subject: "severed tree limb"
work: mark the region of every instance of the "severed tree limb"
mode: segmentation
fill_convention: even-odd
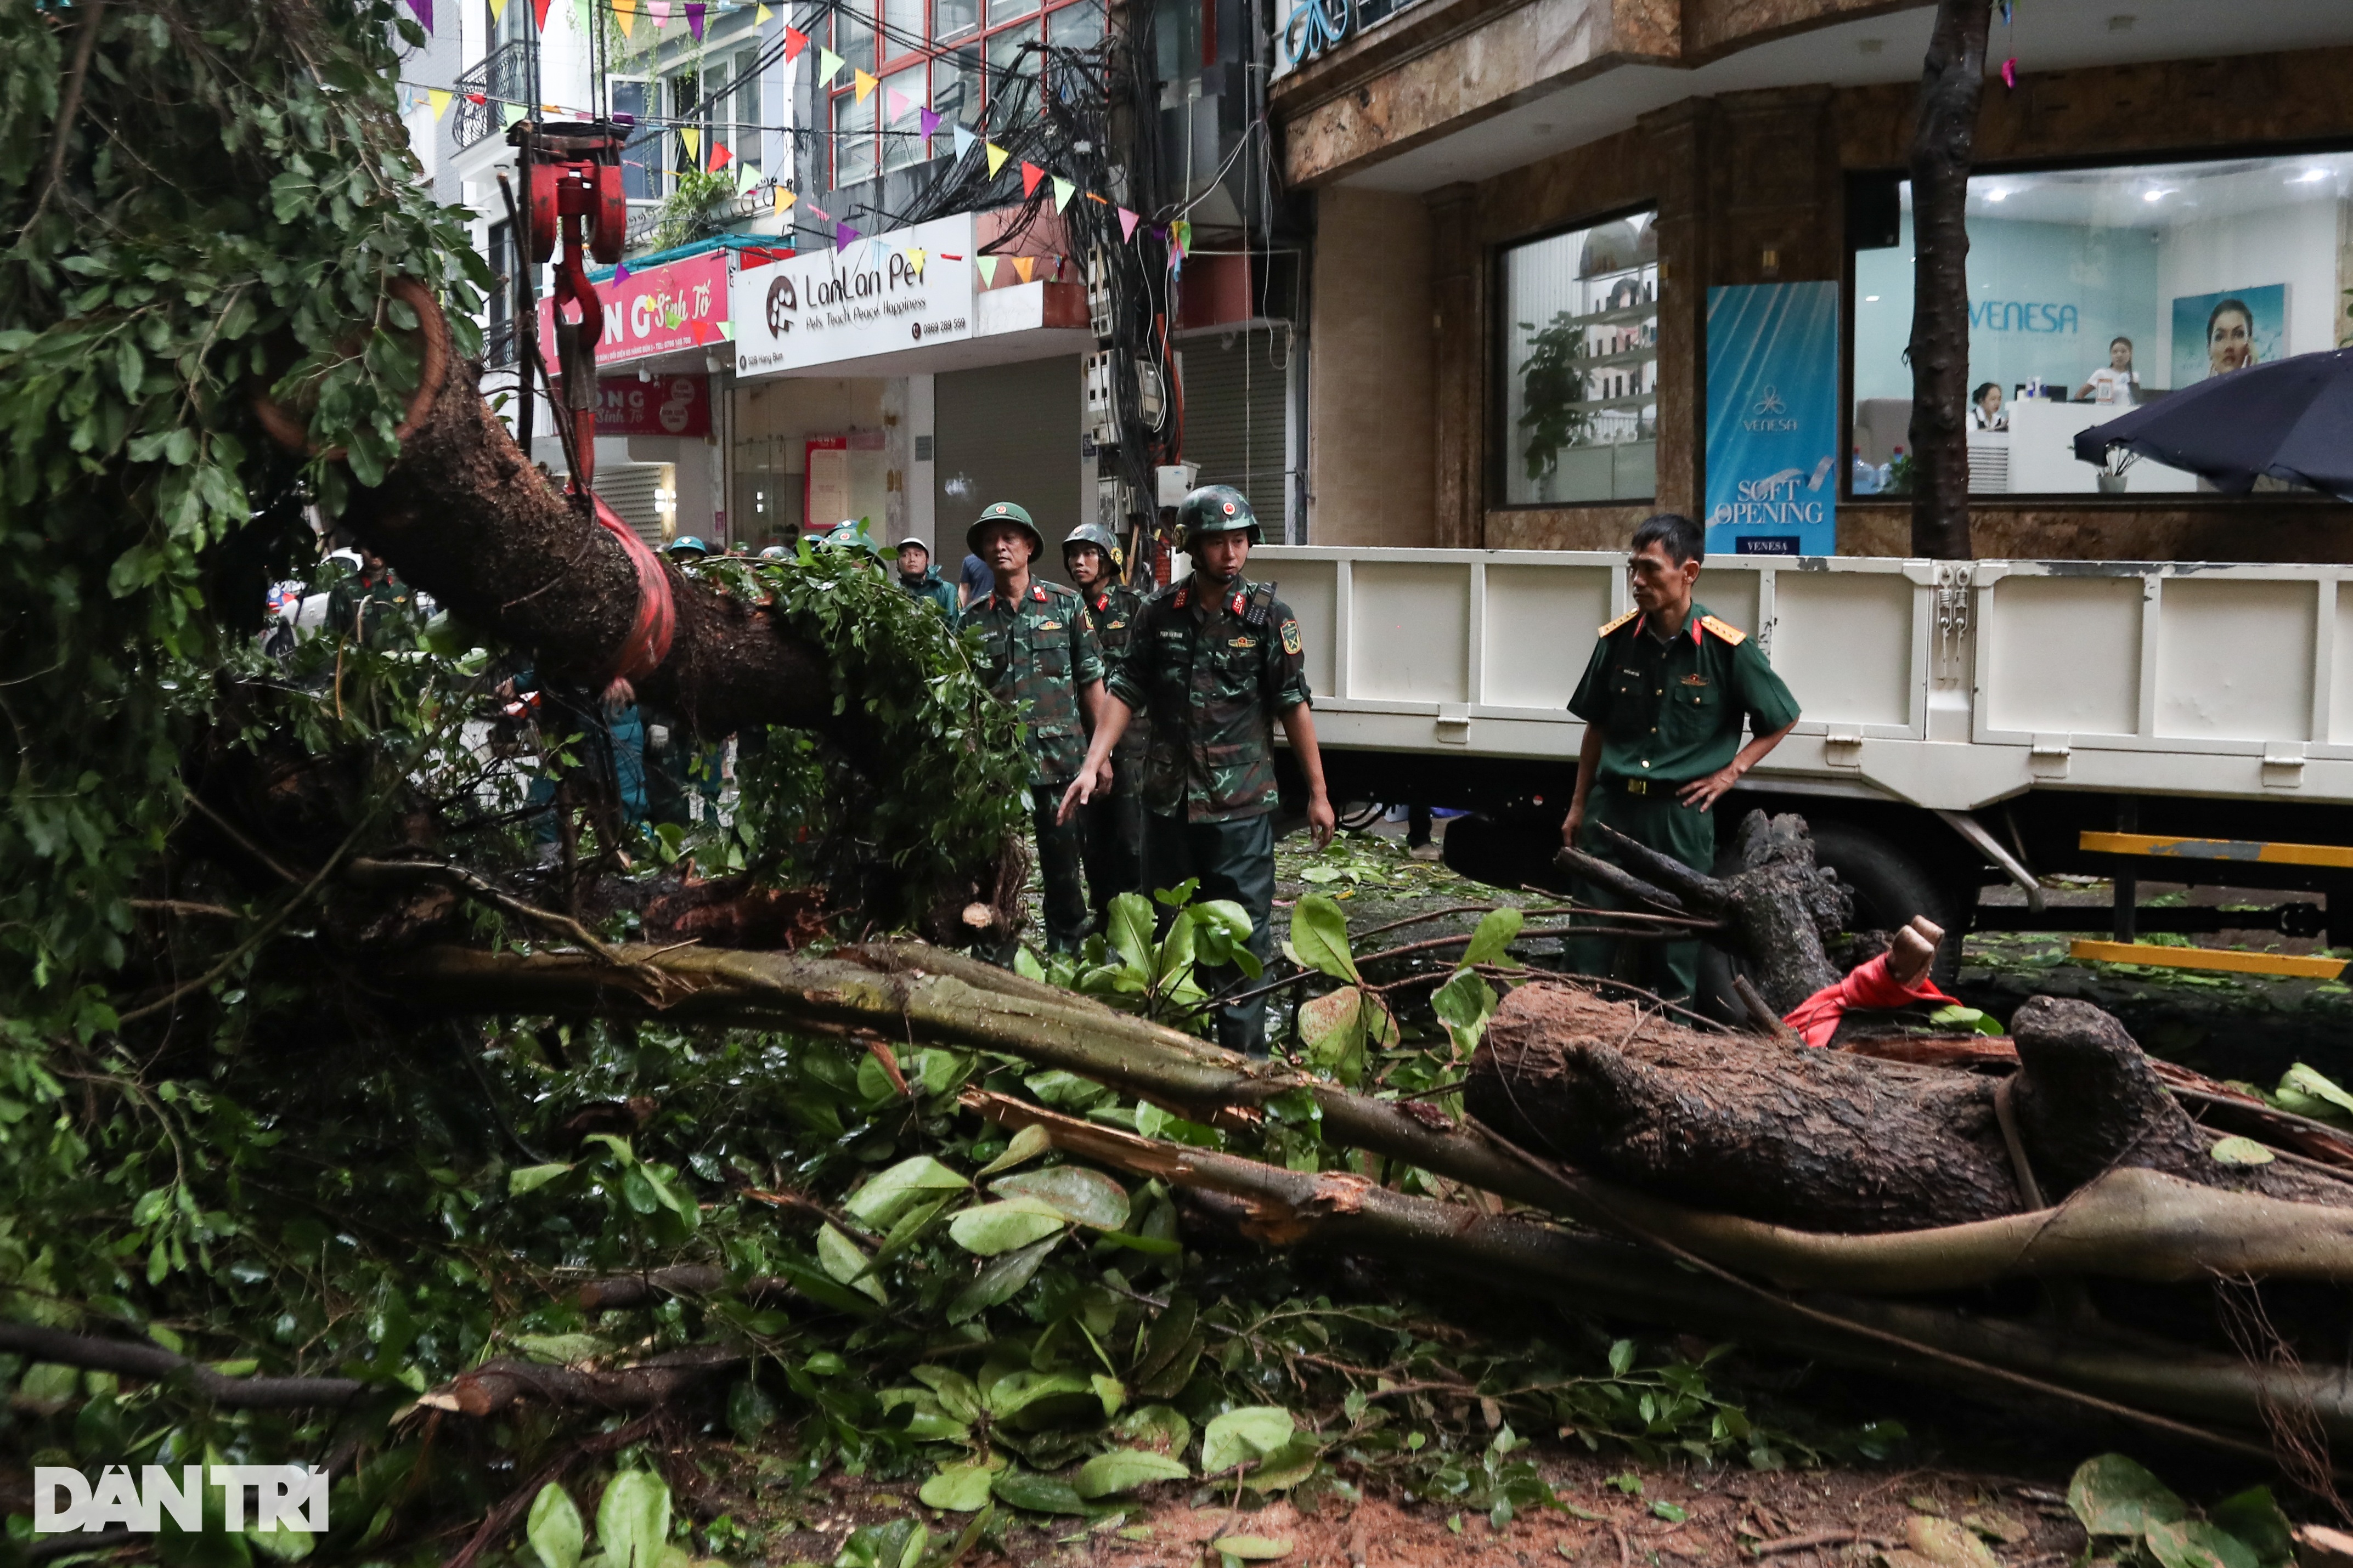
[[[42,1362],[159,1382],[184,1379],[192,1389],[215,1405],[231,1408],[292,1409],[340,1406],[361,1396],[368,1386],[357,1380],[336,1377],[270,1376],[234,1377],[157,1345],[77,1333],[17,1322],[0,1322],[0,1350]]]
[[[2107,1274],[2154,1282],[2180,1281],[2213,1272],[2353,1281],[2353,1211],[2202,1187],[2158,1172],[2122,1168],[2093,1183],[2060,1208],[1927,1229],[1857,1236],[1814,1232],[1688,1207],[1567,1169],[1539,1169],[1429,1106],[1374,1099],[1231,1052],[1079,997],[910,942],[846,950],[829,956],[687,950],[647,957],[673,989],[670,1006],[658,1008],[639,988],[638,968],[614,970],[580,956],[429,949],[394,961],[386,969],[410,1004],[565,1015],[638,1009],[677,1021],[779,1026],[845,1036],[871,1031],[912,1043],[985,1049],[1075,1073],[1202,1122],[1246,1125],[1274,1095],[1303,1089],[1316,1100],[1327,1142],[1372,1152],[1615,1235],[1660,1237],[1710,1260],[1794,1288],[1900,1291],[1958,1289],[2020,1275]]]
[[[678,1296],[705,1296],[722,1291],[727,1285],[726,1271],[715,1265],[683,1264],[649,1270],[640,1274],[611,1277],[586,1281],[577,1289],[575,1299],[584,1312],[639,1308]],[[802,1299],[791,1282],[781,1278],[759,1278],[745,1281],[739,1291],[744,1300],[755,1306]]]
[[[1609,1238],[1577,1236],[1523,1215],[1498,1215],[1391,1191],[1347,1172],[1295,1172],[1212,1151],[1160,1142],[984,1090],[966,1090],[964,1105],[1008,1127],[1038,1126],[1065,1152],[1173,1184],[1222,1194],[1239,1206],[1244,1236],[1273,1247],[1315,1244],[1401,1258],[1447,1278],[1465,1271],[1518,1289],[1559,1288],[1576,1307],[1780,1345],[1843,1363],[2013,1396],[2021,1389],[2210,1446],[2270,1459],[2268,1447],[2186,1424],[2157,1411],[2224,1419],[2260,1430],[2265,1400],[2308,1404],[2333,1436],[2353,1435],[2353,1378],[2256,1367],[2186,1352],[2163,1359],[2126,1354],[2031,1326],[1986,1322],[1947,1310],[1831,1297],[1789,1300],[1753,1288],[1728,1289],[1656,1253]]]
[[[714,1373],[743,1364],[748,1358],[742,1352],[716,1347],[698,1347],[624,1368],[601,1371],[544,1365],[504,1358],[485,1363],[419,1397],[418,1405],[479,1417],[493,1415],[528,1397],[556,1405],[617,1410],[647,1408],[663,1405]]]

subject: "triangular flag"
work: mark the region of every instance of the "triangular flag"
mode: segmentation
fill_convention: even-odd
[[[666,26],[670,15],[670,0],[646,0],[646,9],[658,30]]]
[[[431,0],[407,0],[410,8],[419,22],[429,34],[433,31],[433,16]]]
[[[920,110],[918,118],[920,133],[927,142],[934,136],[942,121],[943,117],[928,106]]]
[[[733,336],[733,324],[732,321],[722,321],[716,326],[722,340],[732,341]]]
[[[522,105],[509,102],[501,104],[502,127],[510,128],[525,117],[525,110]]]
[[[886,107],[890,120],[894,121],[902,117],[913,106],[912,100],[900,89],[893,88],[886,90]]]
[[[1032,195],[1040,180],[1045,177],[1046,171],[1033,163],[1025,160],[1020,167],[1025,199]]]
[[[956,158],[960,161],[978,140],[977,136],[959,121],[954,127],[954,134]]]
[[[454,96],[450,89],[428,89],[427,96],[432,107],[434,117],[438,121],[445,115]]]
[[[550,0],[533,0],[536,33],[543,37],[546,32],[547,17],[550,7]]]
[[[784,30],[786,63],[790,64],[797,58],[798,54],[806,48],[809,41],[807,36],[787,23]]]
[[[984,288],[993,286],[995,274],[999,258],[992,255],[983,255],[975,258],[975,264],[981,275]]]
[[[700,42],[703,36],[703,24],[706,6],[702,0],[686,0],[684,9],[690,31],[694,40]],[[537,0],[543,5],[545,0]]]
[[[504,5],[509,0],[491,0],[491,8],[494,25],[501,19]]]
[[[836,242],[838,250],[846,250],[849,246],[858,241],[860,237],[859,231],[846,222],[837,226]]]
[[[713,140],[709,166],[709,172],[715,173],[726,165],[733,158],[733,153],[728,148]]]
[[[701,321],[695,321],[691,325],[691,341],[700,345],[713,331],[710,323]]]
[[[928,253],[921,247],[910,247],[904,254],[918,279],[922,277]]]
[[[818,79],[821,84],[830,85],[847,61],[829,48],[820,47]]]
[[[1055,208],[1058,213],[1067,205],[1076,190],[1073,183],[1057,174],[1052,181],[1055,191]]]
[[[617,263],[612,280],[615,284],[624,282],[632,275],[625,263]]]
[[[774,210],[776,214],[782,215],[793,206],[797,199],[795,193],[780,186],[775,191]]]
[[[469,101],[476,105],[487,107],[487,100],[484,94],[478,92],[469,92],[464,95]]]
[[[853,76],[857,101],[861,103],[875,90],[880,79],[863,69],[854,69]]]
[[[637,0],[612,0],[612,8],[626,40],[632,33],[637,13]]]
[[[700,164],[700,132],[698,128],[687,127],[681,129],[680,133],[685,148],[689,163]]]
[[[1009,153],[991,142],[986,145],[986,155],[989,177],[994,178],[1009,157]]]
[[[748,195],[760,182],[762,176],[759,169],[750,164],[739,163],[736,166],[739,195]]]
[[[1035,258],[1025,256],[1018,256],[1010,258],[1017,274],[1025,284],[1032,280]]]
[[[1140,216],[1128,208],[1122,206],[1117,209],[1124,241],[1132,240]]]
[[[755,9],[755,26],[765,26],[771,18],[771,10],[766,5],[763,4],[757,5]]]
[[[1174,248],[1180,256],[1189,251],[1192,234],[1192,225],[1189,220],[1178,220],[1171,225],[1171,238]]]
[[[807,210],[822,221],[829,222],[833,221],[829,214],[812,203],[807,205]]]

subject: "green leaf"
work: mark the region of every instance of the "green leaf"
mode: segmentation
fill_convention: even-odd
[[[517,1168],[509,1173],[509,1196],[519,1196],[535,1190],[569,1173],[573,1167],[568,1163],[557,1163]]]
[[[852,1215],[876,1230],[885,1229],[918,1202],[970,1186],[966,1179],[929,1155],[917,1155],[890,1167],[878,1173],[841,1205]]]
[[[2211,1157],[2218,1163],[2228,1165],[2249,1166],[2266,1164],[2274,1162],[2275,1156],[2273,1151],[2254,1140],[2242,1136],[2230,1136],[2218,1141],[2209,1151]]]
[[[607,1485],[597,1510],[596,1531],[599,1544],[614,1568],[660,1568],[669,1535],[671,1503],[670,1490],[661,1479],[647,1471],[632,1470],[617,1474]]]
[[[1138,1444],[1171,1456],[1181,1455],[1189,1445],[1192,1425],[1180,1412],[1166,1405],[1147,1405],[1131,1408],[1120,1415],[1108,1429],[1111,1436],[1126,1443]]]
[[[1010,1198],[1026,1199],[1047,1206],[1072,1221],[1099,1230],[1116,1231],[1125,1226],[1130,1212],[1130,1200],[1124,1187],[1113,1178],[1091,1169],[1071,1164],[1033,1172],[1018,1173],[992,1183],[989,1190]]]
[[[1042,1125],[1031,1124],[1018,1131],[1004,1152],[980,1169],[976,1175],[984,1178],[1000,1171],[1011,1169],[1040,1156],[1051,1147],[1050,1141]]]
[[[1213,1549],[1240,1561],[1274,1561],[1287,1556],[1294,1549],[1291,1538],[1275,1538],[1254,1535],[1231,1535],[1216,1539],[1211,1543]]]
[[[1122,892],[1113,900],[1104,934],[1108,951],[1120,961],[1123,970],[1140,983],[1148,984],[1153,973],[1155,918],[1150,901],[1135,892]]]
[[[2291,1066],[2280,1081],[2278,1099],[2284,1110],[2342,1125],[2353,1121],[2353,1097],[2329,1078],[2300,1061]]]
[[[987,1506],[991,1498],[993,1475],[987,1468],[976,1464],[946,1468],[924,1482],[918,1492],[919,1500],[924,1506],[954,1512],[976,1512]]]
[[[1622,1339],[1613,1342],[1607,1356],[1612,1376],[1622,1377],[1632,1368],[1636,1354],[1636,1347],[1630,1339]]]
[[[1344,982],[1357,983],[1362,979],[1350,953],[1345,918],[1335,900],[1320,892],[1303,896],[1294,906],[1286,952],[1297,963]]]
[[[2134,1536],[2144,1534],[2152,1525],[2179,1521],[2189,1516],[2188,1505],[2145,1468],[2121,1454],[2106,1454],[2088,1460],[2073,1473],[2066,1501],[2089,1535]]]
[[[2245,1543],[2267,1563],[2284,1563],[2294,1555],[2293,1527],[2279,1508],[2268,1486],[2257,1484],[2230,1497],[2208,1510],[2209,1521]]]
[[[1255,1491],[1269,1492],[1289,1489],[1306,1481],[1319,1468],[1322,1448],[1311,1434],[1300,1433],[1268,1454],[1245,1476],[1245,1485]]]
[[[950,1301],[945,1316],[950,1325],[964,1322],[987,1309],[1008,1300],[1029,1283],[1048,1254],[1060,1243],[1062,1234],[1058,1227],[1057,1233],[1030,1246],[996,1258]]]
[[[586,1527],[575,1503],[561,1485],[552,1482],[543,1487],[534,1500],[527,1516],[526,1539],[543,1568],[576,1568],[583,1548]]]
[[[612,1342],[597,1335],[583,1332],[545,1335],[518,1334],[512,1336],[513,1342],[533,1359],[547,1363],[567,1365],[584,1362],[609,1352],[616,1348]]]
[[[989,1415],[997,1420],[1028,1430],[1077,1412],[1100,1411],[1100,1399],[1090,1379],[1072,1373],[1024,1371],[1012,1372],[987,1387],[985,1402]]]
[[[1467,1059],[1475,1052],[1498,1001],[1493,989],[1483,978],[1469,968],[1462,968],[1431,995],[1432,1009],[1451,1041],[1458,1060]]]
[[[2211,1522],[2184,1521],[2153,1524],[2143,1535],[2147,1546],[2163,1568],[2263,1568],[2256,1551],[2230,1532]]]
[[[887,1305],[887,1294],[881,1281],[870,1272],[868,1256],[829,1222],[820,1226],[815,1241],[819,1265],[833,1280],[860,1291],[881,1305]]]
[[[1226,1412],[1211,1420],[1204,1431],[1200,1465],[1205,1475],[1217,1475],[1242,1463],[1263,1458],[1286,1444],[1296,1431],[1296,1421],[1289,1410],[1273,1406],[1247,1406]]]
[[[1482,918],[1459,962],[1460,967],[1500,963],[1506,958],[1509,945],[1516,937],[1523,927],[1525,917],[1521,910],[1507,906],[1492,910]]]
[[[1676,1504],[1663,1500],[1653,1500],[1650,1506],[1651,1513],[1661,1519],[1672,1523],[1683,1523],[1688,1518],[1687,1510]]]
[[[1185,1464],[1168,1455],[1146,1449],[1118,1449],[1094,1456],[1080,1468],[1073,1485],[1078,1496],[1088,1500],[1131,1491],[1141,1486],[1161,1481],[1190,1479],[1191,1472]]]
[[[979,1257],[994,1257],[1023,1248],[1054,1235],[1071,1221],[1058,1208],[1032,1198],[1018,1198],[969,1207],[956,1215],[948,1226],[951,1237],[960,1246]]]
[[[1087,1504],[1068,1481],[1016,1468],[1010,1468],[994,1477],[991,1489],[996,1498],[1010,1505],[1032,1511],[1055,1514],[1083,1515],[1090,1511]]]

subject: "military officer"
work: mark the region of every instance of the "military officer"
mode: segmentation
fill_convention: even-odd
[[[1715,803],[1780,742],[1799,717],[1799,705],[1754,641],[1694,600],[1703,559],[1704,531],[1691,518],[1662,512],[1643,521],[1634,533],[1629,568],[1634,608],[1599,628],[1597,645],[1568,708],[1587,723],[1572,803],[1563,827],[1563,841],[1607,860],[1615,856],[1588,826],[1599,822],[1701,872],[1713,871],[1715,849]],[[1690,997],[1695,988],[1699,942],[1642,942],[1651,958],[1641,978],[1669,1000]],[[1572,971],[1609,975],[1617,952],[1614,938],[1572,938],[1567,953]],[[1619,907],[1609,890],[1586,885],[1578,895],[1599,908]],[[1755,738],[1741,745],[1744,720]]]
[[[1168,888],[1198,876],[1202,898],[1241,903],[1253,922],[1250,948],[1263,962],[1271,955],[1271,916],[1274,881],[1272,816],[1278,796],[1271,750],[1273,722],[1280,720],[1309,788],[1308,820],[1319,847],[1328,843],[1335,826],[1317,747],[1297,623],[1269,584],[1249,582],[1241,574],[1260,528],[1246,499],[1230,487],[1212,485],[1193,490],[1177,510],[1180,546],[1193,558],[1193,576],[1151,596],[1132,626],[1125,654],[1111,672],[1104,709],[1083,763],[1064,794],[1061,811],[1066,818],[1100,791],[1103,765],[1135,715],[1148,715],[1151,726],[1145,780],[1145,877],[1147,887]],[[1220,1043],[1253,1055],[1265,1054],[1263,998],[1219,1008]],[[1240,978],[1232,969],[1203,967],[1199,984],[1213,994]]]
[[[1084,604],[1070,588],[1032,579],[1032,565],[1045,543],[1026,510],[1013,502],[991,504],[967,531],[967,547],[991,566],[995,589],[963,610],[960,626],[980,628],[985,639],[984,674],[996,695],[1023,710],[1033,816],[1043,885],[1047,944],[1050,952],[1075,952],[1087,923],[1087,905],[1081,879],[1081,830],[1057,812],[1060,796],[1080,772],[1088,749],[1083,723],[1097,722],[1103,701],[1103,663]],[[1100,758],[1085,766],[1101,769]]]
[[[413,597],[409,590],[381,557],[370,551],[364,554],[362,570],[354,575],[339,580],[330,593],[325,621],[331,630],[375,649],[388,646],[396,626],[413,613]]]
[[[1111,754],[1112,778],[1108,794],[1099,794],[1083,807],[1081,822],[1089,898],[1099,930],[1107,920],[1109,905],[1119,893],[1142,889],[1143,791],[1149,728],[1147,721],[1132,721]],[[1098,524],[1083,524],[1066,537],[1062,548],[1066,574],[1085,603],[1108,668],[1123,658],[1144,600],[1120,579],[1124,557],[1114,535]]]

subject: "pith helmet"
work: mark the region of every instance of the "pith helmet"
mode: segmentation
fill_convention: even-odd
[[[861,550],[870,555],[880,559],[881,552],[880,547],[867,531],[863,520],[845,520],[823,536],[822,542],[833,546]]]
[[[676,538],[664,548],[673,558],[687,556],[701,558],[710,554],[709,548],[702,540],[696,536],[688,535]]]
[[[968,529],[966,538],[968,551],[976,554],[979,553],[982,531],[993,524],[1010,524],[1023,531],[1029,537],[1032,559],[1043,552],[1045,543],[1042,535],[1025,509],[1018,503],[1001,501],[989,505]]]
[[[1210,485],[1198,488],[1188,494],[1179,505],[1176,517],[1179,547],[1189,551],[1192,540],[1214,534],[1247,531],[1253,543],[1263,542],[1262,531],[1247,499],[1230,486]]]
[[[911,547],[923,550],[927,557],[931,554],[931,547],[928,542],[919,537],[911,535],[899,541],[893,548],[893,552],[902,552]]]
[[[1087,523],[1075,528],[1064,540],[1062,547],[1066,560],[1072,548],[1080,546],[1092,546],[1102,551],[1114,571],[1124,567],[1124,552],[1114,535],[1100,524]]]

